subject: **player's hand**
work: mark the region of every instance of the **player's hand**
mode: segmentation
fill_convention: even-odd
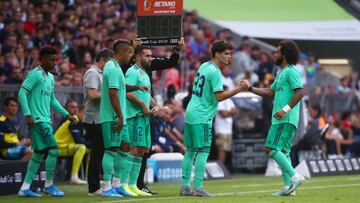
[[[142,91],[150,91],[150,88],[147,86],[138,86],[138,89]]]
[[[275,114],[273,117],[279,120],[283,118],[285,116],[286,112],[281,109],[282,110],[280,110],[276,113]]]
[[[140,38],[135,37],[132,41],[132,44],[133,48],[137,48],[135,47],[141,46],[142,42]]]
[[[123,119],[121,116],[118,120],[118,121],[113,127],[115,132],[120,132],[122,130],[123,126]]]
[[[244,79],[240,81],[240,87],[242,90],[243,91],[248,91],[248,88],[251,86],[249,81],[245,79]]]
[[[151,111],[145,104],[142,108],[142,110],[144,114],[144,115],[148,115],[151,114]]]
[[[26,117],[26,122],[29,128],[31,128],[35,127],[35,124],[33,119],[31,115],[27,116]]]
[[[160,109],[160,107],[158,106],[154,106],[151,110],[151,115],[156,116],[158,113]]]
[[[73,124],[76,124],[77,122],[77,121],[73,116],[69,114],[66,119],[70,121],[72,125]]]

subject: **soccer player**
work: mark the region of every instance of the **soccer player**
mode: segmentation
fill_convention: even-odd
[[[88,183],[88,195],[102,195],[102,191],[100,185],[100,181],[101,161],[103,157],[104,149],[102,134],[99,115],[100,107],[100,102],[102,86],[102,72],[106,63],[113,56],[113,52],[107,48],[100,50],[96,57],[96,63],[92,65],[90,69],[85,72],[83,79],[83,84],[84,104],[85,110],[83,120],[85,127],[86,132],[85,137],[90,143],[90,158],[89,162],[87,179]]]
[[[129,143],[129,139],[128,130],[126,124],[126,91],[145,90],[150,90],[146,87],[140,86],[131,86],[125,84],[125,78],[120,66],[120,64],[128,64],[133,53],[133,50],[130,43],[126,40],[119,39],[114,42],[113,47],[114,56],[105,65],[103,73],[103,89],[100,102],[100,120],[103,138],[103,142],[105,150],[102,161],[104,186],[103,184],[103,196],[112,197],[131,196],[120,188],[120,174],[122,174],[122,167],[128,163],[123,163],[125,155],[125,160],[127,159],[126,154],[119,151],[124,144],[122,143]],[[114,170],[114,178],[116,178],[114,189],[111,185],[111,181],[113,172]]]
[[[229,98],[246,89],[244,82],[242,81],[239,86],[227,91],[223,91],[222,75],[220,69],[224,65],[228,65],[230,61],[232,46],[224,41],[217,41],[212,44],[211,53],[213,60],[203,63],[200,67],[195,77],[191,99],[186,109],[184,137],[184,143],[187,149],[182,164],[182,186],[180,192],[180,196],[213,196],[203,189],[203,181],[207,159],[209,154],[212,138],[212,127],[213,119],[217,109],[219,102]],[[190,189],[190,178],[194,159],[195,161],[195,167],[194,190]]]
[[[145,196],[151,196],[151,194],[138,189],[137,185],[137,181],[141,166],[142,159],[146,152],[148,153],[151,145],[150,122],[150,115],[156,113],[159,109],[155,101],[151,96],[151,92],[138,90],[136,91],[127,93],[127,121],[129,132],[130,143],[129,168],[128,173],[121,174],[121,183],[125,190],[132,195]],[[137,46],[134,52],[135,59],[135,63],[131,68],[127,70],[125,78],[126,78],[126,83],[130,85],[147,86],[150,90],[151,85],[149,76],[145,71],[151,67],[152,57],[152,52],[149,48],[142,46]]]
[[[63,117],[67,117],[71,122],[75,122],[74,118],[62,107],[56,98],[54,92],[54,76],[49,72],[53,70],[57,59],[57,50],[51,47],[45,47],[40,50],[40,61],[41,65],[30,71],[22,84],[18,94],[20,103],[28,126],[31,134],[31,146],[34,152],[27,168],[27,172],[23,184],[18,193],[21,196],[36,197],[40,197],[41,195],[31,190],[30,186],[34,177],[45,154],[48,154],[45,162],[46,178],[44,192],[53,196],[64,196],[64,193],[57,188],[53,183],[53,177],[57,160],[58,153],[57,144],[53,134],[53,130],[51,124],[51,117],[50,106],[54,107]]]
[[[276,161],[276,162],[281,168],[283,173],[284,187],[283,189],[274,195],[281,196],[289,195],[291,193],[305,180],[304,177],[297,173],[291,164],[290,155],[291,144],[299,121],[299,103],[304,95],[302,78],[300,73],[295,66],[299,57],[299,49],[295,42],[291,40],[284,40],[279,43],[274,55],[276,63],[281,69],[274,82],[270,88],[260,88],[252,87],[248,81],[246,81],[246,86],[248,86],[248,91],[261,96],[274,97],[273,115],[271,127],[270,127],[265,144],[265,151],[269,157]]]
[[[67,120],[63,122],[57,130],[56,130],[54,135],[58,145],[59,153],[58,157],[73,157],[71,173],[70,183],[75,184],[87,184],[87,181],[81,180],[78,176],[79,169],[84,157],[87,152],[87,147],[89,146],[89,142],[84,139],[83,132],[83,127],[82,120],[84,112],[83,105],[79,109],[77,102],[73,100],[68,100],[65,105],[66,109],[76,120],[76,124],[71,124],[71,122]]]

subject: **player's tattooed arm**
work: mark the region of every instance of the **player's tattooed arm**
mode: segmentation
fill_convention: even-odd
[[[241,82],[243,83],[248,92],[251,92],[257,95],[265,97],[274,97],[275,93],[271,88],[258,88],[251,86],[250,82],[247,80],[242,80]]]
[[[294,89],[294,95],[288,104],[288,110],[284,110],[285,107],[274,114],[274,117],[279,120],[283,118],[286,115],[287,111],[288,111],[292,109],[297,103],[301,101],[301,100],[305,94],[304,89],[302,88],[296,88],[298,89]]]

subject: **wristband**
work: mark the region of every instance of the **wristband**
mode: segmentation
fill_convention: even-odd
[[[291,107],[288,105],[286,105],[281,109],[286,113],[291,110]]]
[[[248,89],[249,92],[252,92],[253,88],[251,85]]]

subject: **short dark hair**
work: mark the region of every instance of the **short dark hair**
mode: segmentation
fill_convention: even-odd
[[[142,53],[143,51],[144,50],[151,49],[151,48],[147,46],[144,46],[140,45],[142,46],[137,46],[134,51],[134,56],[138,56],[137,55]]]
[[[112,57],[113,57],[113,52],[109,49],[105,48],[101,50],[100,50],[96,56],[95,58],[96,62],[99,62],[101,58],[108,59]]]
[[[121,51],[126,47],[131,46],[131,43],[127,40],[123,39],[120,39],[116,40],[113,44],[113,49],[114,53],[117,53]]]
[[[279,44],[281,53],[285,58],[288,64],[295,65],[297,64],[299,57],[300,51],[296,43],[292,40],[281,40]]]
[[[16,97],[9,97],[5,98],[4,102],[4,106],[8,106],[10,103],[12,101],[18,104],[18,101]]]
[[[40,54],[40,58],[45,57],[43,56],[55,55],[57,54],[57,50],[55,48],[48,46],[41,48],[40,51],[39,56]]]
[[[232,50],[233,48],[234,47],[230,44],[222,40],[220,41],[215,41],[212,45],[211,51],[212,57],[215,57],[215,54],[218,53],[224,52],[226,50]]]

